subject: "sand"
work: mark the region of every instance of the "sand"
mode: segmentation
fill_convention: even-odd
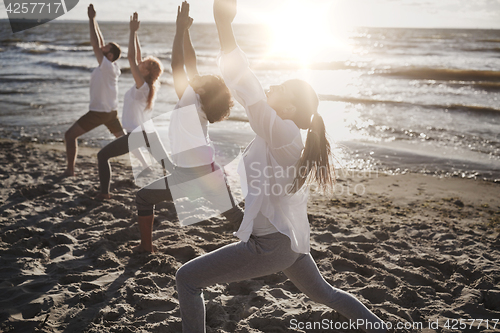
[[[182,264],[195,257],[235,241],[232,227],[221,217],[187,227],[179,227],[173,204],[165,203],[159,205],[155,224],[154,241],[160,252],[153,255],[132,253],[139,240],[133,196],[138,189],[124,160],[113,162],[112,200],[100,203],[92,198],[97,194],[96,150],[87,148],[77,160],[78,176],[74,178],[58,178],[64,167],[65,156],[63,147],[0,140],[0,332],[181,332],[181,325],[175,283],[175,272]],[[500,184],[469,179],[441,178],[417,174],[388,175],[347,171],[338,181],[336,194],[332,199],[313,192],[309,204],[309,216],[311,227],[311,252],[326,280],[334,286],[353,293],[385,321],[407,326],[395,332],[499,332],[500,323],[494,328],[495,321],[500,319]],[[335,329],[335,324],[346,320],[327,307],[310,301],[281,273],[246,281],[209,287],[204,292],[207,311],[207,332],[310,332],[307,326],[319,322],[331,325],[311,332],[358,332],[350,329]],[[467,328],[460,328],[460,318]]]

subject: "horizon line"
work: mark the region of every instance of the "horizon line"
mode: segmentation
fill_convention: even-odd
[[[350,28],[370,28],[393,29],[432,29],[455,30],[500,30],[500,27],[455,27],[451,26],[447,27],[427,27],[405,26],[353,26]],[[56,20],[50,21],[43,24],[52,23],[88,23],[88,20]],[[175,21],[141,21],[141,23],[148,24],[175,24]],[[129,23],[125,20],[121,21],[115,21],[99,20],[100,23],[107,23],[105,24],[114,23]],[[255,25],[264,26],[267,24],[261,23],[233,23],[236,25]],[[197,24],[204,24],[215,25],[215,22],[205,21],[207,22],[197,22]],[[9,22],[9,18],[1,18],[0,22]]]

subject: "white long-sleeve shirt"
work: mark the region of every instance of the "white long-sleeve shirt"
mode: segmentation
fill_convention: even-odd
[[[307,212],[308,189],[306,188],[291,195],[289,191],[295,177],[295,169],[304,147],[299,129],[292,120],[283,120],[277,114],[266,102],[266,96],[260,83],[249,67],[247,58],[241,49],[237,48],[231,52],[220,55],[218,59],[220,69],[223,77],[234,98],[245,108],[250,124],[257,135],[244,152],[238,169],[243,190],[246,194],[245,201],[245,214],[241,225],[235,235],[244,242],[248,240],[254,229],[254,221],[260,212],[277,230],[290,238],[292,250],[299,253],[309,253],[310,246],[309,242],[310,234]]]

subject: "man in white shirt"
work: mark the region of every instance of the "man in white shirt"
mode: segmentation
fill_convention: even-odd
[[[118,101],[118,78],[121,72],[116,61],[120,58],[121,50],[117,43],[112,43],[105,44],[103,37],[96,20],[96,13],[91,3],[88,8],[88,12],[90,31],[90,39],[93,50],[99,65],[92,73],[90,83],[90,97],[89,112],[83,116],[66,131],[65,136],[67,159],[67,168],[62,176],[74,176],[77,151],[77,138],[87,132],[103,124],[117,137],[124,135],[124,131],[117,115]]]

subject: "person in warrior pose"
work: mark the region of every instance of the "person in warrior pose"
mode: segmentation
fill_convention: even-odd
[[[172,152],[171,163],[175,168],[170,175],[160,179],[141,189],[136,196],[141,243],[136,249],[139,252],[155,252],[155,248],[152,243],[152,234],[154,218],[154,205],[162,201],[174,201],[171,190],[174,185],[176,188],[183,187],[185,193],[200,191],[198,185],[205,188],[200,190],[210,194],[205,196],[210,202],[215,197],[228,198],[232,207],[221,214],[232,223],[237,224],[243,219],[243,213],[240,207],[236,205],[228,186],[224,185],[221,192],[221,187],[216,184],[205,184],[201,182],[191,186],[193,180],[200,179],[205,176],[221,170],[215,162],[214,150],[208,135],[208,124],[221,121],[227,118],[233,105],[230,92],[221,77],[214,75],[199,75],[196,60],[196,54],[191,41],[189,30],[193,20],[189,15],[189,5],[185,0],[179,8],[176,23],[176,30],[172,50],[172,60],[171,64],[175,90],[179,100],[171,117],[169,129],[169,139]],[[188,116],[191,109],[194,113],[194,120]],[[197,131],[201,124],[201,134]],[[225,179],[220,180],[225,184]],[[185,119],[191,119],[192,123]]]
[[[118,44],[112,42],[106,44],[96,19],[96,11],[91,3],[88,8],[88,12],[90,31],[90,41],[99,66],[92,71],[90,83],[90,98],[89,111],[75,122],[65,133],[65,139],[67,159],[67,167],[62,176],[75,176],[75,166],[78,146],[77,138],[97,127],[104,124],[115,137],[120,137],[124,135],[124,131],[117,115],[118,101],[118,78],[121,72],[116,61],[121,57],[121,50]]]
[[[100,192],[95,199],[101,200],[111,198],[110,191],[111,169],[109,163],[110,158],[123,155],[129,152],[129,136],[132,131],[146,122],[151,119],[156,94],[160,86],[160,77],[163,72],[163,67],[159,59],[151,56],[143,59],[137,31],[140,26],[140,21],[138,21],[138,14],[134,13],[130,21],[130,30],[128,59],[134,80],[134,85],[125,93],[122,117],[122,123],[127,135],[120,137],[109,144],[99,151],[98,156],[98,165],[100,185]],[[138,149],[132,151],[136,155],[144,166],[146,163],[143,156]]]
[[[304,293],[313,301],[327,305],[347,318],[363,324],[359,327],[368,332],[386,332],[385,324],[373,313],[351,294],[333,287],[325,281],[310,254],[309,229],[307,210],[308,184],[315,181],[322,190],[332,189],[334,180],[333,169],[330,164],[331,150],[326,136],[324,120],[317,110],[319,102],[317,95],[309,84],[301,80],[291,80],[273,86],[265,93],[256,77],[250,69],[248,60],[237,44],[232,29],[232,22],[236,14],[236,0],[214,0],[214,15],[219,35],[222,53],[219,59],[219,64],[223,77],[236,100],[244,106],[251,126],[257,135],[243,155],[246,177],[248,192],[245,199],[245,209],[243,221],[236,235],[240,238],[239,242],[231,244],[187,262],[177,271],[176,282],[184,333],[205,333],[205,311],[202,289],[215,284],[235,282],[267,275],[281,271]],[[308,130],[305,146],[302,141],[300,129]]]

